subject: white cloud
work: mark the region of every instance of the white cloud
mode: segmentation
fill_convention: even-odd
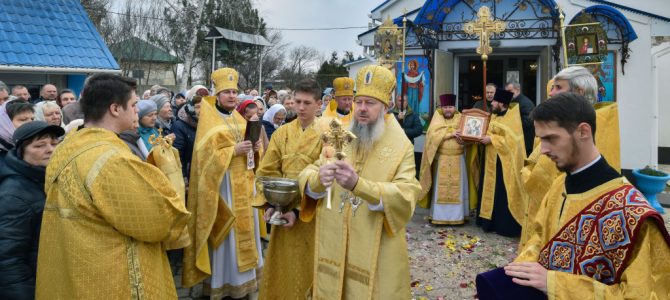
[[[270,28],[317,28],[340,27],[366,27],[369,21],[368,15],[370,11],[382,2],[382,0],[364,0],[360,1],[350,0],[254,0],[255,6]],[[356,44],[357,35],[368,29],[362,28],[353,29],[320,31],[282,31],[285,42],[290,42],[292,46],[303,45],[314,47],[325,55],[333,51],[343,52],[350,51],[357,55],[362,53],[362,47]]]

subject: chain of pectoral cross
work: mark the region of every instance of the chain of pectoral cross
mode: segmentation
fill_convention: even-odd
[[[351,204],[352,210],[352,215],[354,216],[356,215],[356,211],[363,201],[360,197],[355,196],[352,191],[344,191],[340,193],[341,202],[339,208],[339,213],[343,213],[344,207],[347,200]],[[356,174],[359,174],[359,179],[363,168],[366,161],[367,155],[369,153],[364,153],[361,155],[357,152],[355,156],[357,159],[355,165]]]

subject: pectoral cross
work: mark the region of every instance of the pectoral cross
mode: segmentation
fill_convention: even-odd
[[[486,86],[487,82],[486,78],[487,68],[486,63],[488,56],[494,49],[490,46],[490,35],[493,33],[502,33],[506,28],[506,22],[497,20],[492,17],[489,7],[484,5],[479,10],[477,14],[478,20],[464,24],[463,29],[466,33],[470,34],[479,35],[480,43],[476,51],[480,54],[483,62],[483,94],[482,92],[483,99],[486,94]],[[483,101],[484,109],[485,111],[487,105],[486,101]]]
[[[331,146],[335,149],[335,156],[337,160],[341,160],[345,158],[344,147],[356,138],[354,134],[347,130],[342,128],[342,122],[335,118],[331,121],[329,125],[330,129],[322,134],[322,138],[323,142]],[[331,187],[327,187],[327,208],[331,210]]]

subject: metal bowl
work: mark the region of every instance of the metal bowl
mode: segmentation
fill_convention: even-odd
[[[266,199],[266,201],[273,205],[284,207],[288,206],[299,199],[299,185],[297,180],[285,178],[267,177],[259,177],[256,179],[260,182],[262,191]]]

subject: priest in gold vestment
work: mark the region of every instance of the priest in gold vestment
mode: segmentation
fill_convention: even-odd
[[[183,201],[165,175],[157,168],[140,160],[118,136],[120,132],[131,129],[137,119],[135,81],[117,75],[99,74],[88,78],[80,105],[85,117],[83,128],[70,132],[54,152],[46,171],[45,191],[47,196],[41,229],[37,267],[36,299],[176,299],[177,295],[166,253],[166,244],[176,241],[184,231],[190,214],[186,211]]]
[[[274,225],[271,231],[270,243],[266,251],[265,264],[261,281],[259,299],[280,300],[306,299],[311,288],[314,271],[314,236],[315,222],[305,222],[298,220],[300,201],[292,207],[286,208],[284,215],[286,219],[290,220],[288,225],[280,226]],[[316,81],[308,79],[300,82],[295,86],[294,91],[295,108],[298,115],[297,119],[278,128],[275,132],[256,175],[261,176],[297,179],[300,172],[306,167],[318,159],[322,149],[321,136],[322,128],[317,123],[316,115],[321,106],[320,89]],[[256,204],[267,208],[266,219],[272,215],[273,208],[266,202]]]
[[[551,299],[668,299],[670,295],[670,240],[661,215],[652,208],[642,194],[613,168],[595,146],[596,113],[591,104],[581,95],[574,93],[562,93],[539,105],[532,114],[543,154],[551,158],[561,173],[552,184],[530,227],[531,236],[514,262],[504,268],[504,274],[497,270],[481,274],[476,281],[480,300],[493,293],[501,297],[524,299],[534,299],[527,296],[540,293]]]
[[[595,142],[600,152],[610,165],[617,171],[621,170],[620,155],[620,137],[618,111],[617,103],[611,102],[604,102],[596,103],[598,86],[595,78],[586,68],[579,66],[572,66],[562,70],[552,79],[549,93],[552,97],[564,92],[574,92],[582,95],[593,104],[596,110],[596,127]],[[528,223],[532,221],[543,199],[547,192],[547,188],[560,174],[554,163],[546,156],[542,154],[537,140],[533,151],[528,157],[526,164],[522,171],[522,185],[515,188],[528,196],[528,203],[522,227],[526,227]],[[522,230],[520,245],[522,247],[528,239],[530,232]]]
[[[509,183],[520,178],[517,174],[521,171],[525,156],[526,158],[518,103],[510,103],[514,94],[501,89],[497,89],[491,105],[493,113],[486,136],[482,138],[481,143],[485,145],[484,165],[480,187],[479,217],[476,222],[486,231],[493,231],[501,235],[513,237],[519,235],[521,231],[520,223],[523,219],[523,214],[527,203],[523,194],[512,194],[517,191],[508,188]]]
[[[321,159],[301,172],[299,179],[301,190],[304,194],[300,216],[302,220],[316,222],[314,269],[315,273],[311,299],[410,299],[409,265],[405,226],[410,221],[421,188],[416,178],[413,146],[393,116],[387,113],[391,95],[394,89],[396,80],[392,72],[382,66],[366,66],[360,70],[356,79],[358,92],[355,100],[354,117],[349,130],[358,137],[342,150],[346,156],[343,160],[333,162]],[[327,190],[331,193],[332,208],[328,208]]]
[[[345,126],[348,126],[353,117],[352,107],[354,95],[354,80],[348,77],[340,77],[333,80],[333,85],[335,92],[334,97],[330,102],[323,113],[323,117],[335,118],[339,119]]]
[[[260,139],[254,146],[249,140],[244,140],[247,122],[234,108],[237,104],[238,74],[234,69],[223,68],[214,72],[212,76],[215,86],[216,99],[213,106],[203,101],[201,108],[193,153],[189,186],[188,209],[195,215],[190,219],[189,226],[192,243],[184,252],[183,286],[190,287],[206,279],[204,292],[210,295],[211,299],[221,299],[225,297],[240,298],[256,291],[258,286],[258,272],[264,263],[261,251],[258,210],[252,207],[255,194],[253,165],[257,165],[254,160],[259,156],[255,154],[261,147]]]
[[[420,181],[422,189],[419,205],[425,208],[430,207],[430,220],[431,224],[450,225],[463,224],[469,211],[469,193],[465,149],[462,142],[456,138],[455,134],[458,130],[461,116],[456,109],[456,95],[450,94],[440,95],[441,108],[435,111],[427,132],[425,145],[421,163]]]

